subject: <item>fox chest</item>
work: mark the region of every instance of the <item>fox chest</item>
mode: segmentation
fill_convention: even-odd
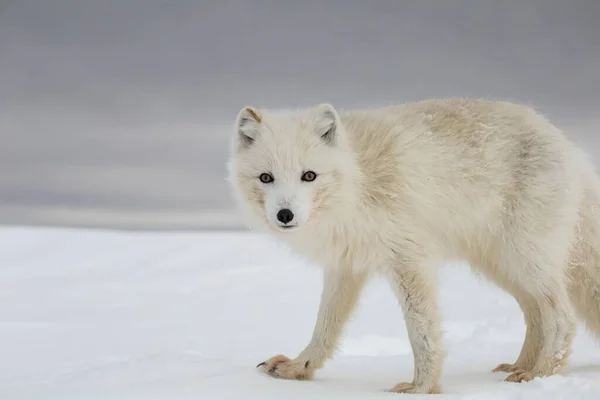
[[[374,235],[357,236],[345,235],[320,235],[314,234],[292,240],[290,244],[293,250],[308,259],[324,268],[348,268],[356,271],[367,270],[373,271],[382,269],[394,262],[395,252],[387,246]]]

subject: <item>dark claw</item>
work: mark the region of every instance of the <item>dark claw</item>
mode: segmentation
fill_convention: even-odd
[[[261,366],[266,365],[266,361],[264,362],[259,363],[256,367],[257,368]]]

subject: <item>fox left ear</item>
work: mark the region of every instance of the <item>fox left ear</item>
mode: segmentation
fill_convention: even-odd
[[[318,116],[317,117],[316,132],[326,144],[332,146],[336,145],[337,141],[339,122],[339,117],[337,112],[331,104],[324,103],[319,105],[317,109]]]

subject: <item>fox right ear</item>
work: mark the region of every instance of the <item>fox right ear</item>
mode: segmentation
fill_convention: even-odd
[[[253,144],[258,135],[260,125],[262,122],[262,114],[256,109],[252,107],[245,107],[238,113],[236,127],[239,142],[242,148],[248,148]]]

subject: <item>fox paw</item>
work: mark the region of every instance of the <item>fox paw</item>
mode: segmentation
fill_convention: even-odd
[[[416,386],[411,383],[405,382],[401,382],[393,387],[389,392],[398,393],[421,394],[440,394],[440,389],[439,385],[433,385],[431,388]]]
[[[521,370],[517,370],[506,378],[505,381],[510,382],[528,382],[532,380],[537,377],[544,377],[550,375],[541,372]]]
[[[262,370],[272,377],[295,380],[309,380],[313,378],[314,373],[314,369],[310,368],[310,364],[308,361],[303,363],[290,359],[283,355],[277,355],[257,365],[257,368],[262,366]]]
[[[492,372],[506,372],[511,373],[524,370],[523,369],[523,368],[516,364],[501,364],[492,370]]]

